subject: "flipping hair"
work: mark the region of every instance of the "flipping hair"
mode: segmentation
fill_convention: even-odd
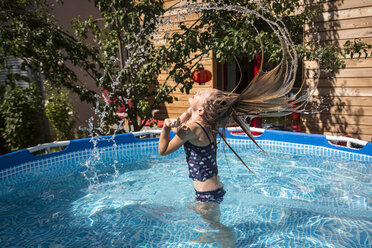
[[[242,129],[261,150],[266,153],[257,143],[250,131],[249,124],[251,119],[259,116],[263,117],[274,116],[285,116],[302,107],[301,103],[297,108],[293,107],[295,103],[303,102],[307,95],[304,95],[295,100],[295,98],[302,88],[292,97],[287,97],[292,89],[295,79],[295,68],[290,68],[287,56],[283,51],[283,56],[281,61],[277,67],[262,75],[262,62],[259,71],[254,78],[240,94],[234,93],[239,84],[235,88],[232,92],[219,91],[211,98],[206,100],[204,107],[205,113],[203,116],[203,120],[208,128],[215,134],[219,134],[227,145],[248,169],[253,173],[239,156],[228,143],[222,133],[217,130],[224,128],[231,124],[235,123],[239,125]]]

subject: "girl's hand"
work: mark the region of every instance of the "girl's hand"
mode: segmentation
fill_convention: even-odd
[[[171,128],[175,128],[179,127],[181,123],[180,118],[174,119],[170,119],[168,118],[164,120],[164,126],[167,127]]]

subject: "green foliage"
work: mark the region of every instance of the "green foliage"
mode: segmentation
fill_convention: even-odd
[[[264,44],[264,61],[275,63],[281,59],[282,50],[279,40],[268,24],[253,14],[244,15],[227,10],[205,10],[191,26],[181,22],[176,33],[159,33],[158,28],[166,22],[164,4],[162,0],[95,0],[94,4],[99,12],[99,17],[90,17],[86,19],[76,18],[70,21],[75,35],[70,34],[57,24],[51,13],[50,0],[2,0],[0,4],[0,22],[5,24],[0,26],[0,44],[4,44],[0,49],[0,67],[5,69],[7,57],[11,56],[22,58],[24,62],[21,66],[43,74],[44,78],[57,88],[65,87],[79,95],[82,100],[94,103],[95,93],[84,86],[74,69],[77,67],[96,82],[99,93],[108,89],[111,97],[109,114],[106,118],[107,126],[119,121],[115,116],[115,108],[124,103],[129,121],[133,124],[134,130],[140,130],[146,121],[153,118],[151,113],[163,103],[172,103],[175,99],[172,93],[177,90],[188,93],[193,85],[190,74],[199,64],[202,59],[212,53],[221,62],[225,62],[232,56],[253,58],[260,50],[258,35],[254,27],[258,28]],[[332,46],[317,47],[313,44],[303,44],[303,25],[321,12],[321,8],[308,8],[296,15],[291,14],[301,6],[301,0],[264,0],[259,3],[271,11],[262,13],[265,18],[274,22],[279,15],[299,53],[299,59],[321,59],[322,66],[327,70],[332,71],[343,66],[338,56],[343,52]],[[219,6],[224,5],[237,5],[261,12],[255,1],[237,0],[214,1],[204,0],[205,3],[215,3]],[[364,48],[358,43],[346,44],[345,53],[358,54]],[[62,119],[67,120],[66,110],[60,109],[63,103],[56,100],[54,108],[60,114],[65,111],[63,117],[54,119],[58,122]],[[158,81],[158,76],[165,71],[169,74],[164,83]],[[167,44],[153,44],[158,39],[164,39]]]
[[[65,89],[52,89],[49,85],[47,92],[47,100],[45,108],[46,115],[51,124],[56,132],[56,140],[63,140],[72,139],[74,136],[73,130],[75,122],[74,115],[74,110],[72,104],[68,100],[68,91]]]
[[[349,54],[352,59],[354,56],[354,54],[358,54],[358,58],[360,58],[362,56],[363,52],[366,59],[368,57],[368,53],[367,48],[370,49],[372,48],[372,45],[366,43],[361,41],[360,39],[354,39],[354,41],[347,40],[344,44],[344,50],[342,53],[342,55],[346,58],[347,54],[348,56]],[[371,57],[372,55],[372,54],[370,55]]]
[[[329,45],[320,46],[314,42],[305,43],[306,47],[304,46],[299,46],[298,50],[300,58],[304,58],[307,60],[320,60],[320,66],[325,73],[335,73],[339,69],[345,68],[345,63],[340,58],[341,54],[345,59],[349,54],[350,58],[354,58],[354,54],[358,54],[358,58],[361,58],[363,54],[366,59],[368,55],[367,47],[369,50],[372,46],[364,42],[359,39],[355,39],[354,41],[347,40],[344,44],[344,50],[339,47],[331,44]]]
[[[28,88],[23,88],[12,83],[9,83],[6,87],[2,87],[1,101],[0,106],[0,123],[1,121],[0,129],[2,138],[7,148],[11,151],[17,150],[38,144],[40,142],[41,132],[41,118],[43,115],[43,108],[39,90],[37,88],[33,82]]]
[[[77,18],[71,21],[78,41],[82,44],[89,44],[96,47],[100,50],[102,66],[106,73],[100,82],[100,87],[109,91],[111,100],[110,105],[114,108],[123,103],[127,111],[128,117],[135,130],[140,130],[146,121],[152,118],[152,110],[159,108],[160,104],[173,101],[172,93],[178,88],[183,92],[189,92],[193,84],[190,77],[191,70],[189,60],[192,51],[196,51],[195,33],[179,37],[178,41],[168,46],[164,45],[156,46],[153,41],[154,35],[157,31],[157,25],[161,25],[164,11],[163,0],[153,1],[148,0],[142,1],[130,1],[118,0],[114,1],[98,0],[94,2],[102,17],[98,19],[91,17],[85,20]],[[158,81],[158,75],[163,71],[169,71],[169,78],[177,83],[174,87],[166,83],[162,84]],[[109,124],[116,119],[111,116],[115,112],[110,110],[110,114],[107,118]],[[87,38],[89,32],[93,34],[93,44]],[[120,64],[115,60],[116,56],[120,59]],[[113,81],[118,83],[112,87]],[[112,99],[121,99],[118,102]]]
[[[0,68],[6,67],[6,60],[11,56],[23,59],[21,69],[31,69],[35,72],[42,73],[44,78],[51,81],[57,86],[63,86],[75,92],[80,96],[81,100],[94,102],[94,92],[76,83],[80,80],[72,69],[71,64],[79,67],[96,80],[102,76],[98,71],[96,64],[100,62],[97,56],[98,52],[96,49],[85,46],[80,43],[72,36],[55,23],[54,17],[51,13],[50,1],[42,0],[2,0],[0,3],[0,29]],[[58,64],[63,61],[70,61],[71,65]]]

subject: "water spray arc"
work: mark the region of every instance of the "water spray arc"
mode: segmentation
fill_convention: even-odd
[[[225,11],[247,16],[251,15],[258,19],[265,22],[272,30],[277,37],[281,44],[282,50],[282,61],[280,67],[277,69],[283,76],[278,84],[280,88],[280,95],[285,99],[291,100],[297,103],[302,103],[295,109],[291,108],[292,104],[288,104],[284,107],[270,112],[253,112],[248,117],[257,116],[279,116],[286,115],[293,111],[301,112],[305,109],[312,91],[308,90],[304,92],[304,81],[299,91],[291,98],[286,97],[292,89],[295,80],[298,67],[298,58],[295,46],[282,20],[269,8],[263,5],[258,1],[252,1],[257,4],[257,9],[252,9],[242,6],[224,4],[219,1],[215,3],[202,3],[190,4],[179,1],[166,10],[162,18],[153,21],[158,26],[157,30],[147,36],[155,41],[165,36],[170,34],[170,30],[165,27],[186,19],[189,14],[197,14],[202,15],[208,11],[215,12]],[[91,160],[95,161],[99,160],[99,150],[97,147],[97,143],[105,139],[100,136],[105,124],[105,119],[110,104],[109,100],[113,95],[116,89],[120,87],[123,73],[129,68],[136,68],[141,61],[135,61],[133,58],[139,55],[144,59],[152,54],[144,44],[136,44],[134,41],[125,45],[125,48],[128,52],[128,57],[121,65],[121,69],[114,78],[106,72],[100,80],[100,86],[108,76],[110,79],[112,92],[108,94],[108,98],[96,94],[97,102],[104,101],[104,106],[99,108],[98,103],[95,109],[95,113],[98,117],[98,122],[95,127],[93,116],[89,120],[89,133],[94,147],[92,156],[84,165],[90,173],[83,174],[94,184],[99,182],[99,176],[95,170]],[[261,45],[261,52],[263,56],[263,42],[262,42],[259,29],[252,22],[247,19],[246,21],[252,26],[256,33]],[[252,96],[257,86],[255,83],[260,73],[259,72],[246,89]],[[127,89],[128,95],[119,96],[127,105],[130,100],[129,95],[131,88]],[[145,34],[143,28],[137,33],[138,37]],[[115,133],[118,131],[123,122],[123,119],[116,128]],[[114,143],[115,134],[109,139]],[[295,99],[302,91],[304,94]],[[269,99],[266,104],[272,104]],[[112,58],[118,61],[120,61],[116,58]],[[262,62],[260,72],[262,71]],[[270,15],[271,18],[265,17]],[[118,172],[114,166],[116,173]],[[87,176],[89,174],[94,176]],[[164,82],[164,85],[168,82]]]

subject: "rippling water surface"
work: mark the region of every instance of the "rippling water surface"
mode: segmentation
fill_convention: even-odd
[[[184,154],[180,151],[168,157],[159,157],[154,150],[142,158],[116,162],[117,175],[111,161],[105,161],[97,167],[101,183],[92,186],[84,177],[85,168],[81,165],[62,167],[57,170],[40,171],[26,176],[21,174],[18,179],[21,183],[0,181],[0,186],[8,192],[1,195],[0,212],[0,247],[236,247],[371,247],[372,225],[371,163],[345,161],[334,158],[327,158],[278,154],[270,154],[269,158],[259,153],[238,149],[243,158],[256,175],[250,174],[234,155],[222,149],[219,152],[219,174],[227,192],[224,202],[220,205],[219,225],[214,225],[209,223],[188,206],[193,202],[194,191],[187,173],[187,167]]]

